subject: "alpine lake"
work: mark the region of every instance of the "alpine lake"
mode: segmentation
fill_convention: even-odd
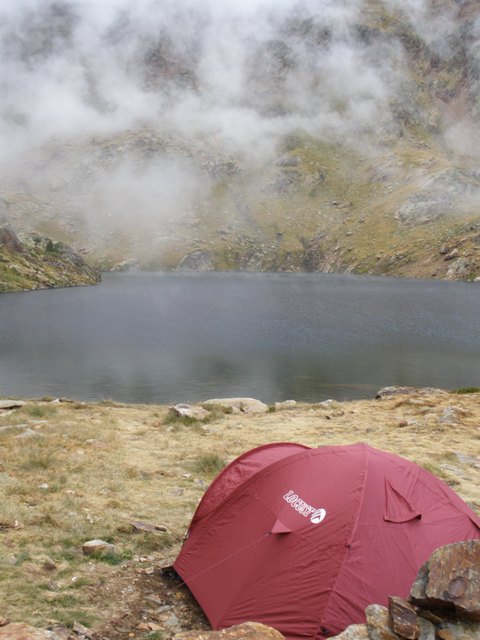
[[[214,397],[250,396],[268,403],[290,399],[308,402],[374,397],[378,388],[391,385],[426,386],[450,389],[480,385],[480,284],[322,274],[183,273],[132,273],[124,274],[105,274],[100,286],[0,294],[0,396],[64,397],[82,400],[111,399],[124,402],[147,403],[197,402]]]

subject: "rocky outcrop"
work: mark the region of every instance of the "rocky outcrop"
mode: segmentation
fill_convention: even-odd
[[[397,210],[395,217],[401,222],[408,225],[417,225],[431,222],[438,218],[448,215],[457,214],[461,211],[463,202],[479,196],[480,186],[479,182],[455,168],[451,168],[429,178],[420,190],[415,193]]]
[[[177,268],[177,271],[198,271],[205,272],[214,270],[214,257],[209,251],[196,250],[184,256]]]
[[[480,539],[445,546],[435,551],[427,562],[421,569],[411,591],[411,600],[415,605],[429,609],[437,613],[441,616],[453,614],[467,620],[480,621]]]
[[[389,598],[388,608],[377,604],[370,605],[365,611],[367,623],[363,625],[352,625],[335,638],[346,640],[397,640],[480,640],[480,539],[447,545],[434,551],[430,558],[421,568],[411,590],[409,600],[393,596]]]
[[[95,284],[101,280],[100,272],[88,265],[82,254],[63,242],[56,242],[49,238],[36,233],[30,234],[21,234],[21,240],[9,226],[2,226],[0,230],[0,292],[33,289],[63,287]]]

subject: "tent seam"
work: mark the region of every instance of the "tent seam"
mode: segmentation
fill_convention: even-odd
[[[348,551],[350,550],[352,540],[357,528],[357,524],[363,505],[365,497],[368,472],[368,465],[367,461],[368,453],[368,445],[365,445],[365,473],[361,496],[355,516],[350,534],[345,545],[343,559],[339,570],[336,576],[335,582],[330,591],[327,603],[323,611],[325,616],[329,609],[332,596],[336,589],[337,584],[342,573],[346,560]],[[324,625],[320,624],[315,635],[316,639],[318,636],[318,632],[321,631]],[[324,635],[322,632],[322,638]]]

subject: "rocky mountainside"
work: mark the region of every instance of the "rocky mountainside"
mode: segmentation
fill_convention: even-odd
[[[96,15],[93,8],[65,1],[46,4],[33,21],[25,2],[5,19],[0,34],[4,54],[39,101],[34,109],[4,68],[8,96],[1,115],[2,131],[12,150],[0,159],[0,190],[3,217],[17,229],[49,235],[88,249],[103,268],[351,272],[471,280],[480,278],[480,102],[480,5],[470,0],[350,0],[344,3],[299,3],[294,9],[258,0],[251,8],[223,10],[212,1],[203,13],[186,0],[145,16],[117,0],[110,13]],[[94,65],[97,54],[103,65],[101,72]]]
[[[26,236],[23,243],[10,227],[0,227],[0,292],[33,289],[88,285],[97,284],[100,280],[100,271],[88,266],[83,257],[69,246],[61,242],[54,242],[49,238],[36,234]]]

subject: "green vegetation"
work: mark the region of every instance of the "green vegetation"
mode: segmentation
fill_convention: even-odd
[[[196,472],[208,476],[213,476],[217,474],[226,466],[226,462],[222,457],[215,453],[206,453],[197,457],[192,464],[192,469]]]

